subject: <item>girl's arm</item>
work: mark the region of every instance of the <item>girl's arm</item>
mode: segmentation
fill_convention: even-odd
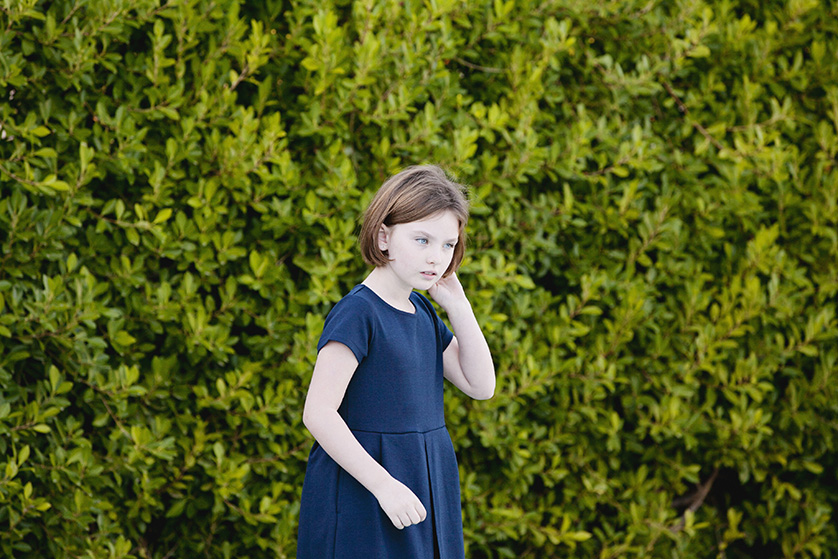
[[[423,521],[426,517],[426,511],[421,502],[411,490],[394,478],[363,448],[337,411],[344,396],[347,387],[358,365],[355,355],[346,345],[331,340],[319,351],[303,412],[303,422],[321,446],[333,460],[373,494],[396,528],[400,529]]]
[[[429,289],[429,293],[446,312],[453,328],[455,337],[443,353],[444,376],[466,394],[475,399],[487,399],[492,397],[496,385],[494,365],[488,345],[460,282],[455,273],[441,280]]]

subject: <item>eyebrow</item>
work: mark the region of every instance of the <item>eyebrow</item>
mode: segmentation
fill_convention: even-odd
[[[419,235],[430,238],[435,239],[436,237],[422,230],[414,230],[414,235]],[[453,237],[455,238],[448,239],[444,242],[449,243],[454,243],[458,242],[459,238],[457,237]]]

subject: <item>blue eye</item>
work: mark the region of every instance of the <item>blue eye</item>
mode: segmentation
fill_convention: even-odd
[[[428,244],[428,239],[424,238],[416,238],[417,242],[421,244]]]
[[[455,245],[456,244],[451,243],[447,243],[444,245],[446,249],[453,249]]]

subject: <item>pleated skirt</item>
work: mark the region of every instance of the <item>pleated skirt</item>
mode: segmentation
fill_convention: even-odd
[[[388,433],[352,430],[366,451],[392,475],[412,490],[429,513],[424,521],[400,530],[395,528],[372,494],[332,460],[316,442],[310,454],[303,488],[299,522],[297,559],[464,559],[464,553],[459,478],[456,457],[447,429],[443,426],[426,432]]]

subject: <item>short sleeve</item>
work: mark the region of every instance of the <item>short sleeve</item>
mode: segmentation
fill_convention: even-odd
[[[359,363],[367,356],[372,332],[372,322],[368,307],[360,297],[348,295],[336,304],[327,316],[322,333],[317,346],[318,353],[329,341],[335,341],[346,345],[353,353]]]

